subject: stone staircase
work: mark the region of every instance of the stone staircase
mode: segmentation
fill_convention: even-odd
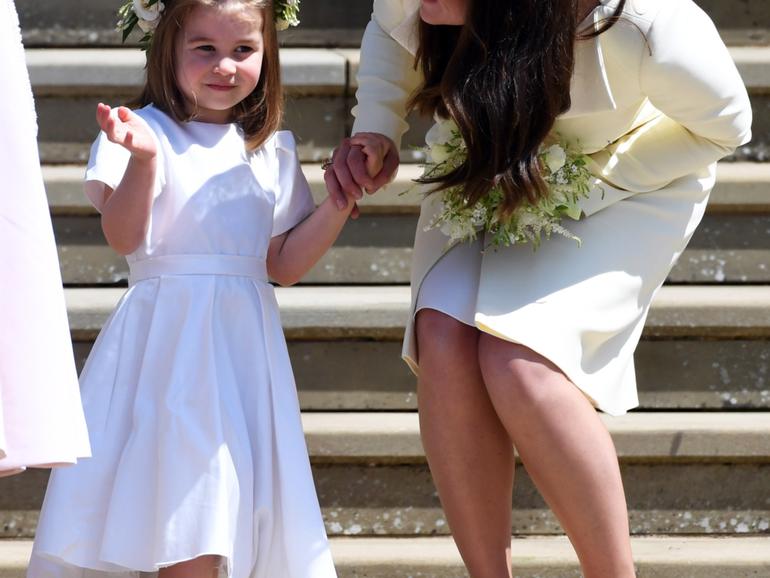
[[[642,407],[625,417],[605,419],[619,452],[628,501],[638,574],[646,578],[770,578],[770,4],[765,0],[697,0],[716,21],[750,89],[755,115],[754,140],[721,165],[707,216],[655,302],[636,357]],[[415,118],[401,154],[405,164],[392,190],[364,199],[361,218],[348,224],[335,247],[298,287],[277,290],[300,393],[304,421],[318,492],[341,578],[452,578],[466,576],[443,517],[419,441],[414,379],[398,357],[408,304],[408,274],[419,201],[414,194],[399,194],[419,172],[411,145],[418,145],[427,123]],[[103,322],[125,289],[127,265],[104,244],[97,216],[81,193],[85,158],[97,130],[93,117],[98,100],[116,104],[134,95],[142,80],[143,55],[137,50],[121,47],[113,28],[118,0],[81,0],[76,6],[56,0],[16,0],[24,31],[31,76],[39,110],[41,154],[60,257],[76,356],[80,368]],[[283,35],[283,72],[289,95],[286,125],[297,133],[307,176],[318,199],[325,195],[319,163],[350,129],[360,37],[370,11],[370,0],[304,0],[301,27]],[[521,466],[514,493],[513,530],[514,575],[521,578],[580,576],[573,549]],[[0,481],[0,578],[23,577],[47,477],[46,471],[33,471]]]

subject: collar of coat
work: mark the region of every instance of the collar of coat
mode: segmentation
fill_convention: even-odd
[[[616,109],[617,105],[607,73],[601,35],[594,38],[578,42],[575,51],[575,66],[571,88],[572,107],[562,118],[576,117]],[[417,52],[420,0],[375,0],[373,17],[386,33],[412,54]],[[581,28],[586,28],[591,22],[596,27],[614,12],[618,0],[600,0],[600,4],[583,21]],[[629,0],[628,4],[633,6],[634,16],[638,16],[644,13],[645,0]]]

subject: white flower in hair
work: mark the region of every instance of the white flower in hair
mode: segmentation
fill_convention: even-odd
[[[161,0],[125,0],[118,12],[119,19],[116,27],[122,34],[122,39],[124,43],[137,25],[144,33],[139,42],[140,49],[147,51],[151,47],[153,35],[160,21],[165,5]],[[291,26],[297,26],[299,22],[299,10],[300,0],[274,0],[273,6],[275,23],[278,30],[283,30]]]
[[[137,24],[143,32],[148,33],[156,29],[162,13],[165,7],[162,1],[158,0],[154,2],[151,0],[133,0],[133,10],[138,19]]]
[[[275,0],[275,25],[277,30],[282,31],[287,29],[291,26],[297,26],[300,22],[298,17],[300,0]]]

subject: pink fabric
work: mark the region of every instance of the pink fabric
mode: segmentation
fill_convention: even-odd
[[[32,466],[75,462],[77,458],[90,456],[89,442],[81,405],[56,250],[39,161],[36,140],[37,127],[31,89],[26,67],[16,11],[12,0],[0,0],[0,53],[2,57],[4,82],[0,97],[0,173],[2,180],[0,191],[0,347],[0,476]]]

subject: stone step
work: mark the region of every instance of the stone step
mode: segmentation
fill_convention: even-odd
[[[121,5],[121,0],[85,0],[80,11],[73,11],[57,0],[16,0],[25,42],[28,46],[95,45],[120,45],[120,37],[115,30],[116,10]],[[371,2],[364,0],[326,0],[322,3],[308,1],[302,5],[300,27],[281,33],[281,42],[286,45],[341,46],[359,46],[364,26],[370,18]],[[763,0],[697,0],[699,4],[714,20],[726,42],[734,44],[770,44],[770,11]]]
[[[27,50],[28,65],[37,108],[41,159],[46,163],[75,163],[87,161],[89,145],[99,131],[94,118],[96,104],[101,101],[114,105],[127,102],[137,95],[143,76],[143,54],[133,49],[107,50],[81,49],[58,50]],[[285,113],[285,126],[302,128],[295,131],[300,139],[300,152],[304,160],[318,161],[328,156],[330,149],[340,141],[349,130],[348,67],[345,57],[332,50],[284,49],[282,53],[282,73],[289,97]]]
[[[349,222],[335,245],[303,279],[302,284],[346,285],[351,284],[408,284],[412,254],[412,245],[417,223],[417,215],[365,215],[357,220]],[[770,283],[770,244],[766,241],[770,228],[770,214],[762,216],[738,215],[707,215],[689,245],[668,277],[668,283],[728,284],[743,283]],[[106,245],[101,230],[100,220],[96,217],[57,217],[54,223],[63,280],[67,286],[94,285],[126,285],[128,277],[127,260]]]
[[[40,127],[41,155],[45,163],[78,163],[87,159],[88,147],[97,132],[94,116],[96,103],[103,100],[113,104],[127,101],[137,93],[141,80],[143,61],[141,52],[131,49],[102,50],[96,49],[31,49],[27,51],[31,79],[36,98]],[[325,157],[351,129],[350,109],[353,105],[358,55],[358,50],[326,49],[284,49],[283,54],[285,76],[290,95],[286,111],[285,127],[295,130],[300,142],[300,154],[305,161],[317,161]],[[770,101],[770,47],[739,47],[731,49],[750,90],[755,114],[754,140],[737,151],[733,158],[737,160],[767,160],[770,140],[770,115],[766,114]],[[404,138],[403,157],[408,160],[420,157],[411,147],[421,145],[430,120],[412,117],[410,130]]]
[[[145,58],[142,52],[131,48],[109,49],[92,48],[38,49],[30,48],[25,51],[32,86],[37,94],[100,94],[112,91],[137,91],[143,83]],[[318,48],[286,48],[281,48],[282,81],[289,90],[302,93],[340,93],[342,88],[356,88],[360,53],[358,49]],[[764,47],[736,46],[729,49],[749,91],[753,93],[762,93],[770,87],[770,46]]]
[[[297,286],[275,289],[287,338],[296,340],[347,339],[355,338],[397,340],[402,336],[409,306],[409,288],[405,286],[344,286],[330,287]],[[770,286],[664,286],[654,300],[643,335],[650,338],[770,339]],[[72,334],[77,339],[93,338],[123,293],[123,289],[101,288],[65,289]]]
[[[711,195],[708,209],[709,213],[736,213],[759,214],[770,213],[770,163],[719,163],[717,174],[717,183]],[[42,167],[52,216],[93,216],[97,214],[83,193],[84,165],[48,165]],[[418,214],[421,197],[412,180],[420,177],[422,170],[418,164],[402,164],[394,182],[375,195],[366,195],[359,205],[363,214]],[[318,204],[328,195],[319,163],[306,163],[302,167]]]
[[[770,246],[767,242],[767,232],[770,228],[770,163],[722,163],[719,167],[719,182],[713,193],[708,215],[669,278],[671,283],[770,283]],[[306,283],[337,284],[408,283],[412,244],[419,207],[420,195],[411,180],[419,176],[421,169],[416,165],[404,165],[395,183],[377,195],[365,197],[362,206],[363,218],[348,224],[336,246],[306,277]],[[64,281],[69,285],[118,284],[126,282],[128,272],[125,260],[106,247],[95,211],[82,193],[83,166],[46,166],[44,171],[59,249]],[[317,203],[326,197],[321,168],[316,163],[304,166]]]
[[[646,536],[631,539],[638,578],[767,578],[770,574],[770,537],[690,537]],[[378,537],[374,538],[337,537],[329,540],[339,578],[468,578],[455,544],[449,537],[406,538]],[[581,576],[574,550],[565,537],[514,537],[511,548],[512,564],[515,578],[577,578]],[[31,540],[0,541],[0,578],[23,578],[32,547]]]
[[[747,46],[739,45],[728,48],[750,94],[761,94],[767,91],[770,84],[770,41],[767,46]],[[357,88],[357,78],[361,52],[357,49],[348,49],[340,48],[335,50],[335,53],[344,56],[347,60],[350,71],[350,85],[353,89]],[[767,22],[770,26],[770,16]]]
[[[82,48],[78,49],[26,49],[25,54],[31,83],[36,96],[78,96],[86,95],[135,94],[140,90],[144,80],[145,56],[143,52],[131,48],[115,49]],[[348,87],[349,52],[332,49],[284,48],[280,50],[282,83],[290,94],[345,95]]]
[[[61,3],[54,0],[17,0],[17,4],[25,45],[42,47],[57,46],[121,46],[121,37],[115,29],[117,8],[122,4],[122,0],[86,0],[77,16]],[[301,7],[301,26],[281,33],[279,37],[281,44],[288,46],[358,46],[365,26],[371,15],[371,2],[356,0],[324,0],[324,2],[305,2]],[[132,36],[129,42],[135,44],[139,36]]]
[[[770,409],[770,355],[766,340],[657,340],[651,339],[640,343],[635,355],[640,408],[646,410],[765,410]],[[395,411],[413,410],[417,408],[416,379],[401,359],[401,341],[341,340],[293,340],[287,343],[298,386],[300,403],[304,410],[319,411],[362,410]],[[93,344],[93,340],[77,340],[73,343],[78,369],[82,368]],[[351,365],[349,359],[356,359],[359,363]],[[377,372],[369,371],[376,366]]]
[[[770,534],[770,505],[767,501],[767,488],[770,483],[770,413],[753,412],[736,414],[718,413],[636,413],[618,418],[603,417],[615,443],[619,456],[634,534]],[[438,502],[419,438],[416,413],[303,413],[303,422],[319,497],[329,535],[362,535],[421,536],[447,533],[446,522]],[[0,530],[0,538],[32,538],[48,474],[46,470],[32,470],[21,475],[0,480]],[[513,534],[561,534],[560,528],[524,470],[519,464],[513,498]]]
[[[619,458],[625,462],[635,462],[770,463],[770,412],[632,412],[623,416],[614,417],[601,414],[601,418],[612,436]],[[418,417],[415,412],[372,413],[366,412],[305,412],[302,418],[309,453],[314,464],[327,464],[352,463],[369,465],[374,463],[401,464],[424,463],[425,456],[420,439]]]
[[[666,286],[661,291],[649,317],[645,336],[635,354],[641,407],[648,409],[770,409],[770,349],[767,344],[770,333],[770,287],[686,287]],[[410,410],[416,407],[415,378],[400,359],[401,343],[408,306],[408,289],[404,287],[296,287],[278,290],[283,320],[303,408],[310,410]],[[81,367],[104,320],[122,294],[123,289],[67,289],[72,334],[77,364]],[[362,362],[351,365],[351,357]]]

